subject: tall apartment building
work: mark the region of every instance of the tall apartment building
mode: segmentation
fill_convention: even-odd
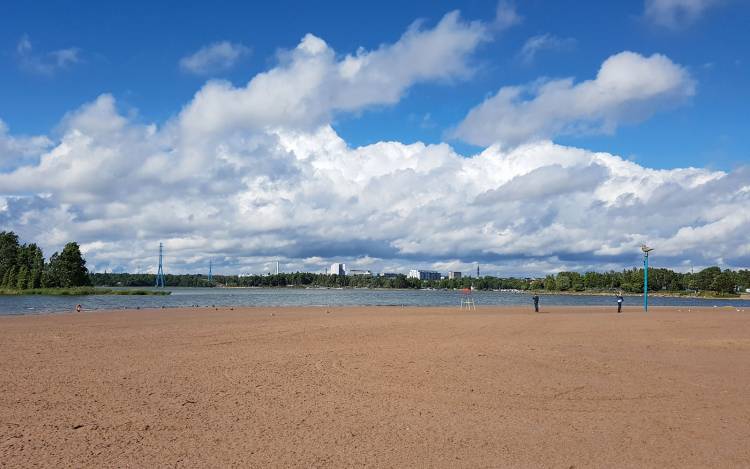
[[[460,272],[449,272],[448,275],[448,279],[461,279],[462,277],[462,273]]]
[[[440,280],[441,276],[440,272],[434,271],[413,269],[408,273],[408,278],[416,278],[420,280]]]
[[[346,268],[344,263],[333,263],[330,268],[330,272],[328,272],[332,275],[340,275],[342,276],[346,274]]]

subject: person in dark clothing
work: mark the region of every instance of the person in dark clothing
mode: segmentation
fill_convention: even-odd
[[[624,298],[620,292],[617,296],[617,312],[620,313],[621,313],[622,306]]]
[[[535,295],[531,298],[533,299],[534,307],[535,312],[539,313],[539,296],[537,295]]]

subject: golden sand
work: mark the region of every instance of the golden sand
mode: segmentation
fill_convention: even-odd
[[[0,318],[0,467],[355,467],[749,467],[750,455],[750,310],[653,308],[647,315],[633,308],[618,316],[612,308],[548,308],[546,314],[532,314],[529,308],[483,308],[468,313],[457,309],[376,307],[324,309],[312,308],[178,309],[8,317]]]

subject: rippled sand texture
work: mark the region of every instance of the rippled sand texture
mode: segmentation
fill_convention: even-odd
[[[161,466],[316,467],[369,466],[386,467],[749,467],[750,459],[750,312],[731,309],[655,309],[647,315],[633,308],[618,316],[612,308],[549,308],[542,314],[531,313],[529,308],[489,308],[467,313],[456,309],[375,307],[334,309],[314,308],[148,310],[0,318],[0,467],[154,467]]]

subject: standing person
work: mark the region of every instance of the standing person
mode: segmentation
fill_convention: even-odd
[[[533,299],[534,307],[535,312],[539,313],[539,296],[537,295],[535,295],[531,298]]]
[[[622,293],[618,293],[617,298],[617,312],[620,313],[621,313],[622,306],[623,302],[623,298]]]
[[[76,311],[76,312],[80,313],[82,309],[82,308],[81,304],[77,304],[75,309]]]

